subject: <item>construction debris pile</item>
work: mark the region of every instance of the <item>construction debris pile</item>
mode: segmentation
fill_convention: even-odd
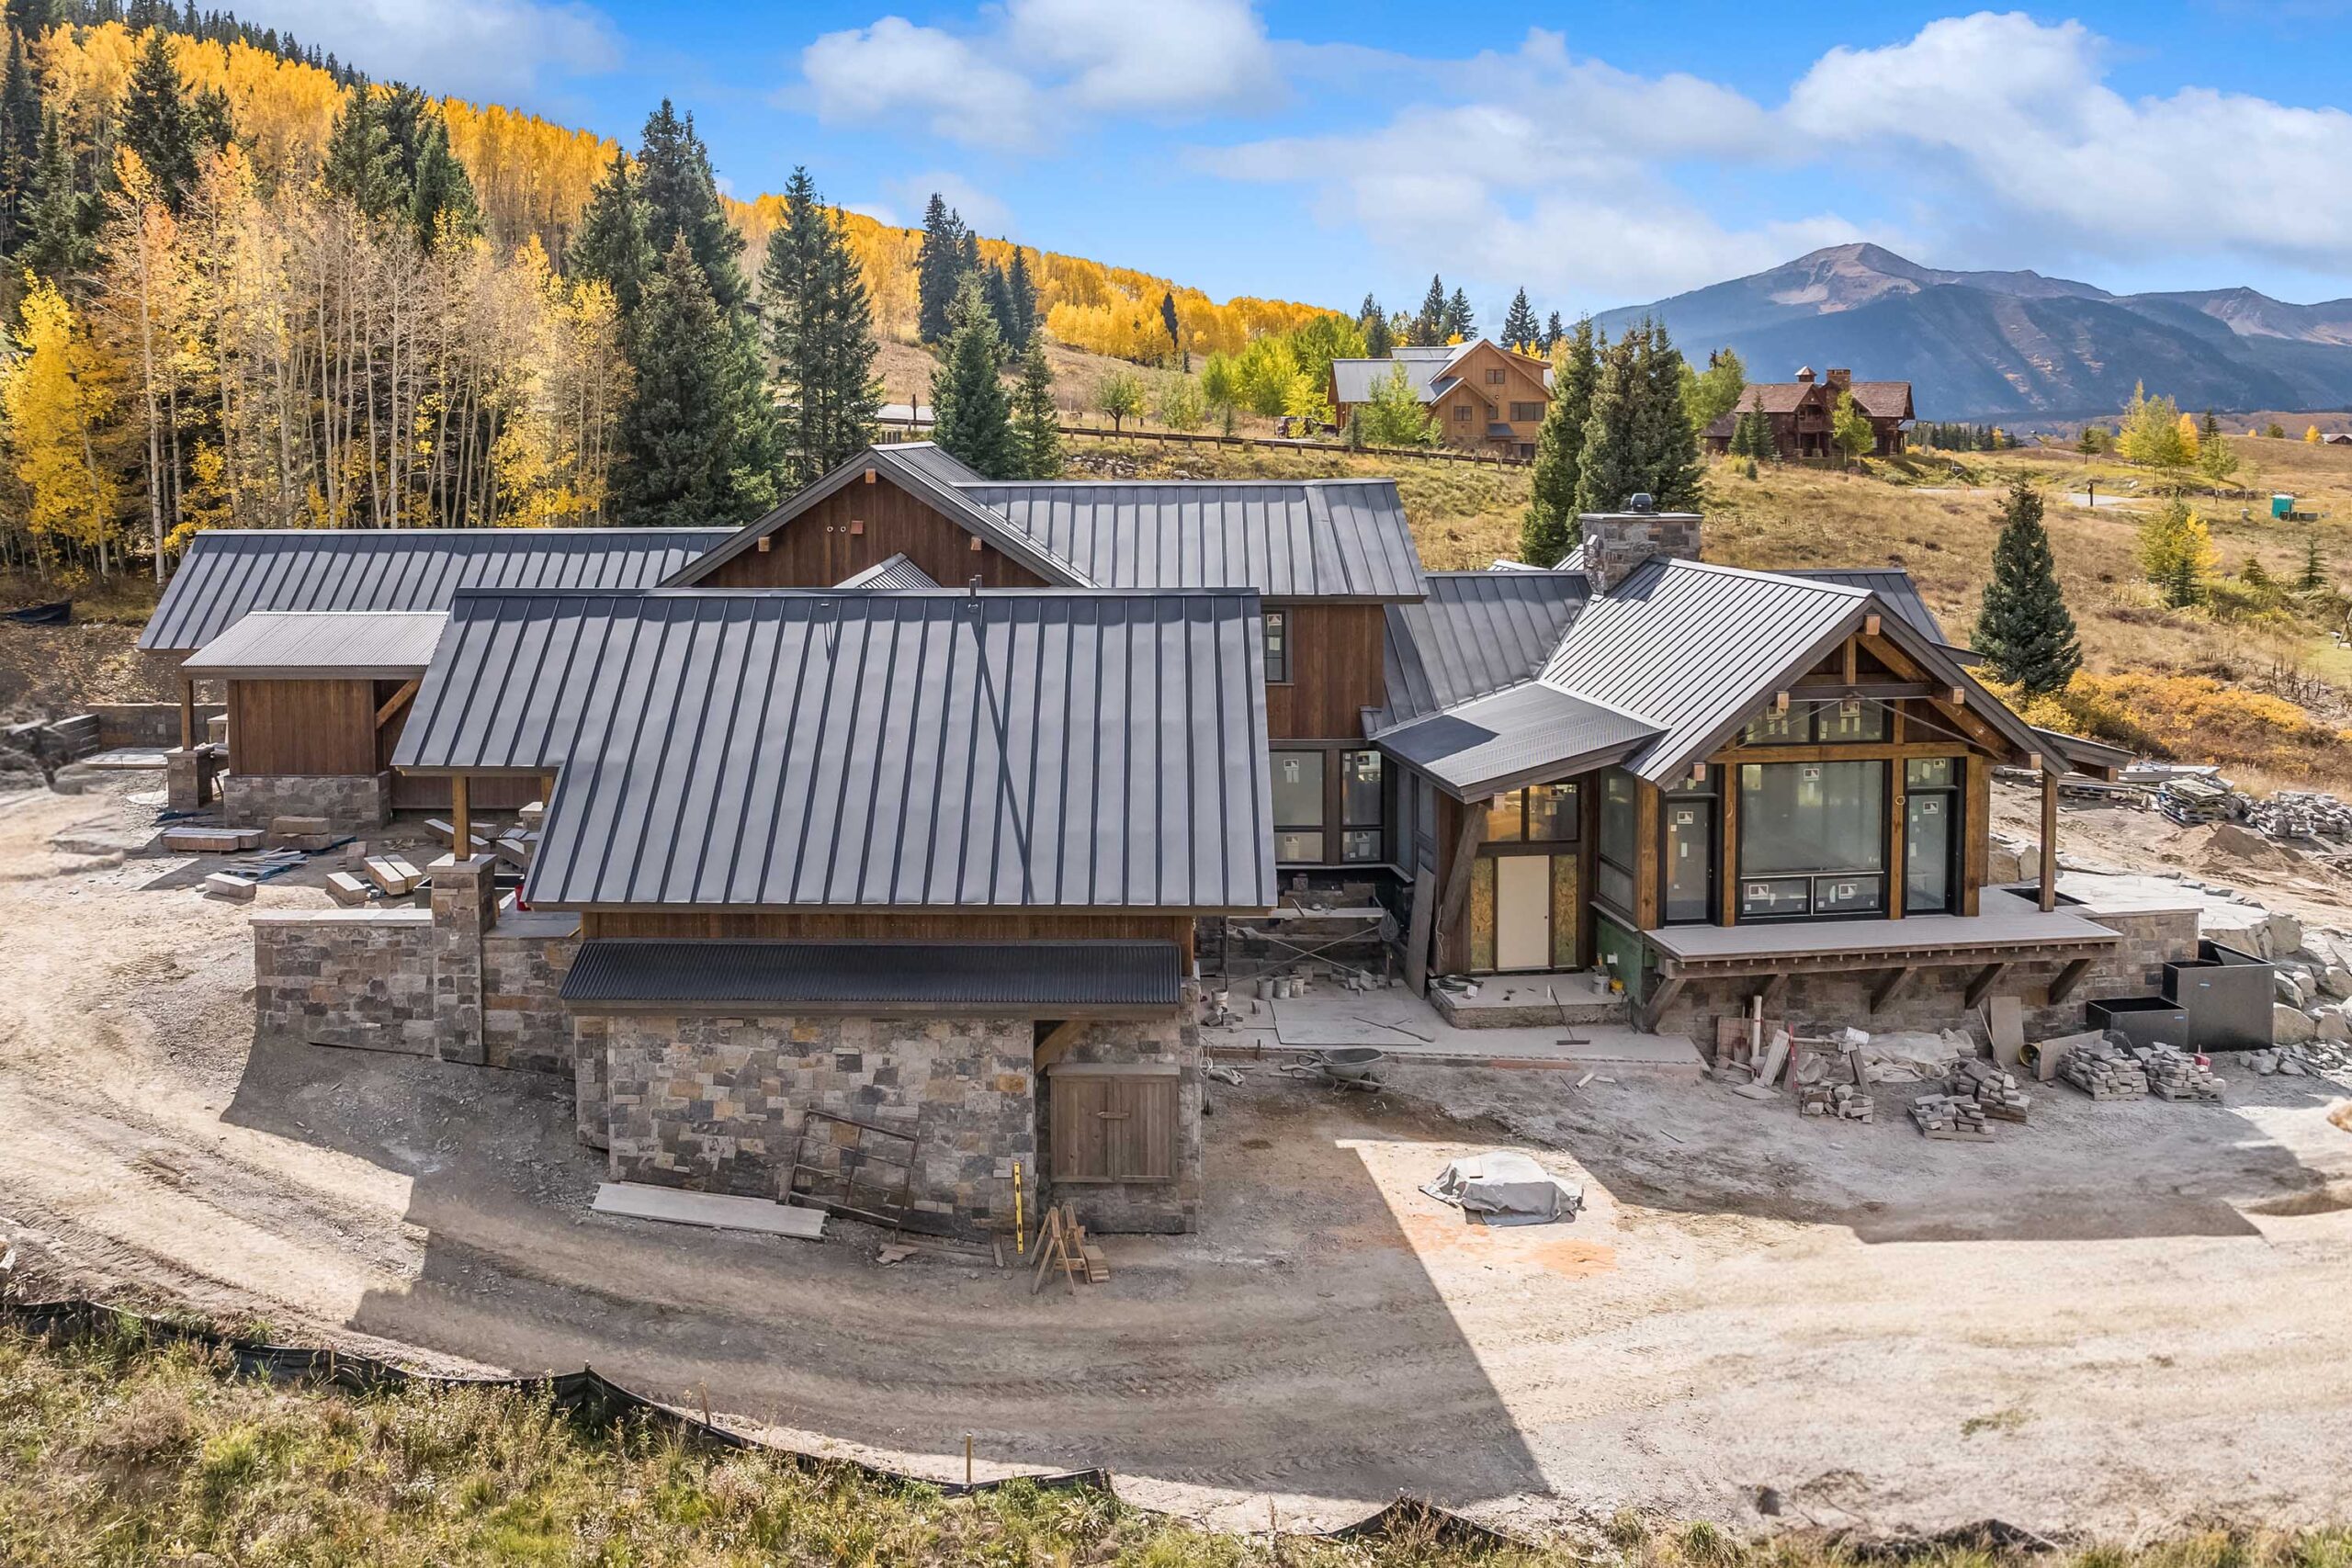
[[[2021,1123],[2027,1121],[2030,1100],[2023,1091],[2018,1078],[1995,1062],[1973,1056],[1953,1062],[1946,1081],[1950,1095],[1973,1104],[1988,1118]]]
[[[2154,1046],[2132,1048],[2130,1054],[2140,1062],[2151,1092],[2168,1100],[2219,1100],[2222,1094],[2222,1083],[2202,1058],[2160,1043]]]
[[[2272,839],[2315,839],[2352,840],[2352,806],[2327,793],[2281,790],[2265,799],[2250,800],[2242,795],[2235,797],[2244,802],[2243,819],[2250,829]]]
[[[2247,1052],[2242,1059],[2249,1071],[2258,1076],[2315,1076],[2352,1066],[2352,1056],[2335,1043],[2316,1040],[2296,1044],[2281,1043],[2270,1049]]]
[[[1871,1096],[1855,1083],[1798,1085],[1800,1112],[1806,1116],[1822,1116],[1870,1123],[1875,1122],[1875,1103]]]
[[[2184,826],[2238,820],[2244,817],[2250,798],[2230,787],[2225,781],[2211,776],[2182,775],[2166,779],[2155,788],[2157,807],[2170,819]]]
[[[1913,1100],[1909,1112],[1923,1134],[1930,1139],[1986,1142],[1994,1140],[1985,1109],[1974,1100],[1955,1095],[1930,1095]]]
[[[2144,1098],[2149,1090],[2149,1078],[2141,1062],[2125,1047],[2105,1039],[2080,1043],[2067,1050],[2057,1066],[2058,1077],[2090,1095],[2095,1101]]]

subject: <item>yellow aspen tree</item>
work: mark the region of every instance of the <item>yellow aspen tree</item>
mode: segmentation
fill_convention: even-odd
[[[34,281],[20,305],[19,354],[0,383],[0,411],[7,419],[16,475],[28,491],[28,525],[32,532],[95,551],[101,577],[112,574],[112,536],[123,506],[122,486],[110,457],[111,425],[123,396],[121,370],[96,345],[62,295],[47,281]]]
[[[145,490],[155,581],[164,581],[166,534],[178,525],[175,514],[167,527],[165,507],[176,476],[171,413],[182,358],[180,338],[186,304],[176,223],[139,156],[127,147],[117,149],[117,190],[108,197],[109,216],[102,251],[107,260],[91,313],[100,346],[130,370],[144,426]]]

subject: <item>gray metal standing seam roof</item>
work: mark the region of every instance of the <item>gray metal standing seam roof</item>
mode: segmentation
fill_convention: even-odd
[[[1094,941],[970,942],[729,940],[594,939],[584,942],[562,982],[562,999],[585,1010],[677,1006],[695,1010],[761,1009],[1016,1012],[1031,1017],[1042,1006],[1083,1013],[1155,1013],[1175,1009],[1181,1002],[1180,953],[1171,941]]]
[[[436,611],[359,612],[264,612],[249,615],[187,659],[182,668],[189,674],[209,678],[341,679],[419,676],[424,671],[446,624],[446,614]]]
[[[392,761],[403,770],[555,770],[560,776],[526,889],[533,903],[571,906],[992,907],[1262,909],[1275,897],[1259,598],[1249,592],[1131,593],[1043,590],[1004,592],[659,592],[621,594],[461,592]]]
[[[1427,599],[1385,606],[1385,709],[1373,716],[1370,733],[1532,678],[1542,671],[1567,626],[1589,598],[1589,581],[1578,574],[1492,570],[1427,574]]]
[[[1375,739],[1383,750],[1435,779],[1461,798],[1471,798],[1622,761],[1658,736],[1659,729],[1643,720],[1532,681],[1433,713],[1383,732]]]
[[[187,651],[202,648],[246,615],[258,610],[445,610],[458,589],[474,587],[619,589],[650,587],[736,533],[734,529],[517,529],[209,530],[194,536],[137,645],[142,650]]]
[[[1907,570],[1900,568],[1869,568],[1865,569],[1812,569],[1775,570],[1774,575],[1790,576],[1865,589],[1876,593],[1890,611],[1925,636],[1944,647],[1965,650],[1949,637],[1924,600]]]
[[[1439,393],[1434,384],[1446,374],[1453,363],[1481,341],[1474,339],[1462,344],[1399,346],[1387,357],[1336,358],[1331,364],[1336,403],[1349,405],[1370,401],[1374,390],[1403,367],[1408,385],[1420,401],[1429,402]]]
[[[1255,588],[1269,598],[1405,599],[1421,596],[1423,571],[1401,501],[1392,479],[1329,479],[1302,481],[1018,482],[962,484],[957,490],[1080,573],[1082,581],[1107,588]]]
[[[900,552],[841,581],[837,587],[846,590],[894,591],[933,589],[942,586]]]

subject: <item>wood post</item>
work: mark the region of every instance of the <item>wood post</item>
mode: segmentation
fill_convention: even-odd
[[[196,725],[195,682],[192,679],[183,677],[180,682],[180,722],[181,748],[184,751],[193,750],[197,744]]]
[[[459,862],[469,859],[473,855],[467,774],[459,773],[452,776],[452,853]]]
[[[2045,912],[2053,910],[2055,906],[2056,849],[2058,796],[2057,790],[2058,775],[2045,765],[2041,770],[2040,888],[2039,906]]]

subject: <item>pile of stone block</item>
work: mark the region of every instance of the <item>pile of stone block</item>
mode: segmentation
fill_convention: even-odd
[[[2016,1076],[1992,1061],[1981,1058],[1967,1058],[1953,1062],[1946,1085],[1952,1096],[1973,1102],[1989,1118],[2020,1123],[2027,1121],[2030,1102]]]
[[[2147,1076],[2141,1063],[2124,1047],[2105,1039],[2071,1047],[2059,1064],[2058,1077],[2088,1094],[2095,1100],[2112,1100],[2144,1098],[2149,1088]]]
[[[1874,1100],[1865,1089],[1852,1083],[1800,1084],[1797,1091],[1801,1114],[1871,1123],[1874,1122]]]
[[[1985,1111],[1974,1100],[1951,1095],[1930,1095],[1913,1100],[1909,1113],[1925,1137],[1939,1140],[1993,1142],[1993,1134]]]
[[[2340,840],[2352,838],[2352,807],[2329,793],[2281,790],[2268,797],[2247,802],[2244,815],[2248,827],[2270,838],[2305,839],[2324,836]]]
[[[2280,1043],[2269,1049],[2246,1052],[2242,1059],[2248,1070],[2260,1077],[2275,1076],[2316,1076],[2344,1068],[2352,1062],[2342,1048],[2331,1043],[2314,1040],[2297,1044]]]
[[[2219,1100],[2222,1096],[2222,1081],[2197,1056],[2161,1044],[2132,1049],[2131,1055],[2140,1062],[2151,1092],[2168,1100]]]

